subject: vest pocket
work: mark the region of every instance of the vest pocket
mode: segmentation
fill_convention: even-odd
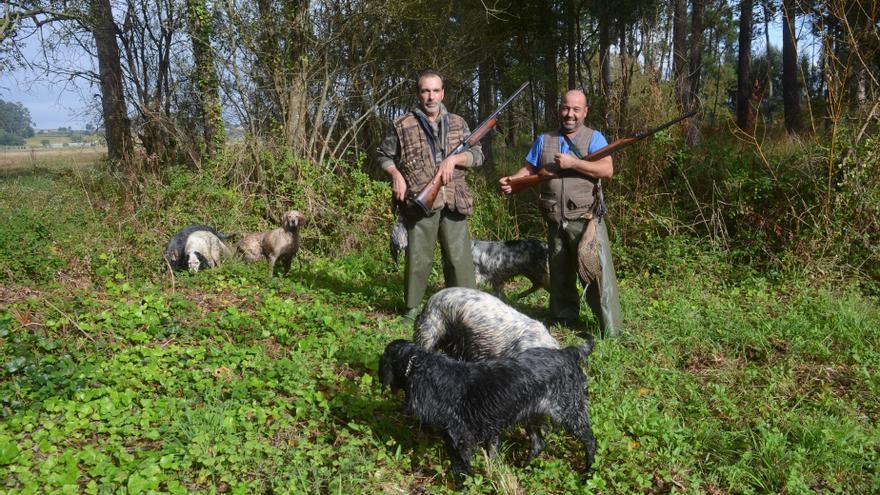
[[[578,190],[574,192],[569,194],[568,200],[570,204],[570,209],[583,209],[588,207],[592,204],[593,200],[592,187],[589,191]]]
[[[555,212],[558,202],[554,194],[550,193],[541,193],[539,199],[538,203],[540,208],[542,212],[547,213],[551,213]]]
[[[455,209],[460,213],[468,215],[472,214],[474,201],[472,196],[467,188],[467,186],[463,184],[463,179],[462,181],[454,185],[455,190],[454,195]]]

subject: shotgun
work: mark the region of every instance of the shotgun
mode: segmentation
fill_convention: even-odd
[[[582,156],[579,152],[574,149],[572,151],[578,159],[589,161],[595,161],[605,157],[625,147],[642,140],[660,131],[696,114],[697,110],[694,110],[660,126],[651,130],[635,133],[615,141],[586,156]],[[511,194],[517,193],[524,189],[537,185],[547,180],[558,177],[559,176],[540,168],[536,174],[517,178],[510,179],[508,183],[511,187]]]
[[[454,155],[465,151],[476,145],[488,132],[496,126],[497,122],[497,118],[501,111],[507,106],[521,93],[527,88],[530,82],[525,82],[505,101],[471,133],[458,145],[452,151],[449,156]],[[430,213],[434,202],[443,184],[442,183],[441,171],[438,169],[436,174],[414,199],[414,202],[423,210],[426,215]]]

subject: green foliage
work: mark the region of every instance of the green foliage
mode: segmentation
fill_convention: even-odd
[[[179,169],[160,179],[143,178],[134,184],[109,174],[31,176],[0,184],[0,212],[13,221],[0,224],[0,240],[28,234],[55,258],[40,254],[33,262],[69,265],[57,284],[15,278],[18,291],[0,291],[0,491],[16,493],[264,493],[451,493],[442,438],[400,411],[400,398],[377,384],[378,357],[389,340],[411,336],[412,327],[399,317],[403,276],[392,269],[387,253],[389,187],[350,165],[320,166],[287,158],[264,169],[283,196],[280,206],[309,212],[301,255],[288,276],[270,278],[266,266],[230,259],[216,269],[171,277],[157,267],[162,246],[170,234],[189,223],[204,222],[232,231],[266,230],[260,195],[248,196],[222,180]],[[701,212],[688,187],[701,199],[706,184],[717,184],[727,227],[738,225],[732,206],[749,204],[761,213],[776,214],[780,187],[762,178],[759,164],[719,142],[688,152],[666,133],[640,152],[655,159],[635,167],[676,195],[629,197],[638,177],[620,176],[608,191],[626,330],[621,338],[600,340],[586,368],[590,381],[590,411],[599,445],[595,473],[582,480],[582,447],[562,430],[549,433],[547,450],[528,466],[522,466],[529,444],[521,428],[507,430],[498,458],[490,460],[478,452],[466,490],[471,493],[873,493],[879,491],[877,397],[880,392],[880,310],[856,283],[822,283],[787,264],[761,260],[756,230],[714,238],[684,222]],[[471,224],[475,238],[543,237],[543,226],[529,200],[500,197],[495,176],[516,168],[522,157],[500,155],[498,169],[470,175],[478,206]],[[842,187],[873,191],[868,174],[853,166],[841,175]],[[547,297],[539,294],[513,306],[542,318]],[[581,337],[567,329],[551,330],[562,343],[578,343]],[[869,164],[873,147],[854,155]],[[4,264],[10,249],[0,244]]]
[[[32,137],[34,135],[34,131],[31,125],[31,119],[29,110],[20,103],[16,103],[0,100],[0,145],[19,145],[23,144],[25,139]]]
[[[0,215],[4,220],[0,225],[0,279],[9,282],[42,282],[51,281],[57,269],[63,265],[52,242],[52,224],[39,213],[25,209],[0,208]]]

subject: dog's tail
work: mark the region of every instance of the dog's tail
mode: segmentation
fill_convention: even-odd
[[[590,354],[593,349],[594,345],[594,339],[591,334],[587,334],[585,338],[585,343],[580,346],[572,346],[565,349],[565,353],[566,352],[573,356],[575,360],[579,362],[586,358]]]

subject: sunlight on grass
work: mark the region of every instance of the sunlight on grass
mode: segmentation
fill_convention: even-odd
[[[391,339],[410,336],[413,328],[400,317],[402,273],[390,264],[383,232],[361,232],[363,249],[346,255],[325,255],[307,243],[315,237],[305,228],[303,258],[286,277],[270,278],[265,266],[234,259],[211,271],[175,274],[173,283],[158,261],[169,232],[149,222],[161,216],[147,202],[144,211],[126,214],[111,185],[88,177],[39,173],[0,180],[0,211],[9,219],[0,226],[0,362],[0,487],[9,492],[320,493],[452,493],[442,437],[401,412],[401,398],[381,389],[376,376],[379,354]],[[619,338],[600,340],[588,361],[590,412],[599,446],[594,473],[584,477],[582,447],[562,430],[549,433],[544,454],[522,467],[529,443],[521,427],[505,432],[498,457],[474,456],[474,475],[465,482],[469,493],[876,493],[880,380],[880,309],[854,285],[818,287],[802,280],[737,267],[726,252],[681,238],[671,238],[621,254],[621,293],[627,332]],[[542,291],[514,305],[543,318],[547,299]],[[559,340],[573,345],[582,339],[569,329],[555,328]]]

